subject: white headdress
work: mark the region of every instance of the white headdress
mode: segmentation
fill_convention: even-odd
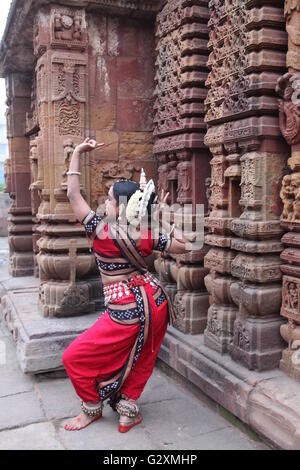
[[[126,217],[129,223],[134,225],[138,225],[143,217],[146,215],[147,208],[151,195],[155,190],[154,182],[151,178],[147,184],[146,177],[145,173],[142,167],[141,171],[140,182],[140,189],[136,191],[130,198],[127,205],[126,210]]]
[[[150,179],[148,183],[146,185],[143,191],[142,199],[140,203],[139,214],[140,218],[144,217],[146,213],[148,204],[152,193],[156,190],[155,189],[154,183],[152,179]]]

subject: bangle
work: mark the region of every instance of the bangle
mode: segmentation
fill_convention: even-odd
[[[84,218],[81,223],[84,225],[86,225],[89,221],[90,223],[90,221],[95,214],[96,213],[92,210],[90,210],[90,211]]]
[[[73,171],[68,171],[67,170],[66,175],[81,175],[81,172]]]

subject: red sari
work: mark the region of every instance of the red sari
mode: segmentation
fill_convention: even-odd
[[[99,216],[95,215],[85,225],[86,232],[93,240],[93,248],[100,273],[111,276],[112,282],[105,286],[106,296],[108,304],[106,310],[94,325],[77,337],[64,352],[62,360],[66,370],[78,396],[85,402],[97,402],[121,393],[127,397],[135,400],[139,398],[153,370],[157,356],[167,328],[168,320],[172,323],[166,292],[153,275],[146,273],[132,279],[131,284],[114,283],[113,276],[122,273],[129,274],[137,269],[126,256],[127,245],[118,244],[112,236],[108,224],[104,225]],[[166,247],[167,239],[163,234],[159,234],[158,238],[154,240],[149,229],[146,237],[142,239],[139,245],[134,247],[132,252],[143,257],[150,255],[154,249],[162,251]]]

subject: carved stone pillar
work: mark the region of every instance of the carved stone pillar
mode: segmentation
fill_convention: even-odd
[[[38,230],[38,224],[37,213],[41,202],[40,195],[40,188],[38,180],[38,171],[39,161],[37,139],[30,139],[30,154],[31,180],[30,188],[31,194],[31,205],[33,220],[33,233],[32,238],[33,242],[34,264],[34,273],[35,277],[39,277],[39,272],[37,258],[38,250],[39,252],[37,243],[40,237]]]
[[[211,302],[205,339],[206,344],[222,352],[229,351],[233,359],[241,362],[250,369],[262,370],[277,367],[281,356],[282,342],[279,331],[282,322],[279,315],[281,290],[280,253],[282,249],[280,238],[282,231],[279,222],[280,209],[279,188],[285,165],[286,147],[280,136],[277,114],[276,82],[285,67],[285,54],[287,39],[284,29],[283,9],[280,2],[254,4],[246,0],[235,2],[214,0],[209,3],[210,11],[210,33],[209,48],[211,52],[208,63],[211,70],[206,83],[208,88],[206,121],[208,125],[206,141],[214,156],[212,160],[211,199],[212,210],[206,222],[210,232],[205,241],[213,247],[205,258],[205,264],[211,271],[205,282],[211,295]]]
[[[35,19],[34,30],[34,50],[37,58],[36,71],[36,79],[40,152],[36,158],[31,159],[38,162],[38,170],[34,167],[35,179],[32,188],[38,190],[41,200],[36,216],[40,223],[36,229],[41,236],[37,243],[39,250],[38,256],[40,287],[40,305],[45,316],[73,316],[93,311],[102,305],[101,290],[98,279],[92,276],[97,273],[93,255],[87,251],[88,245],[83,228],[77,223],[67,196],[66,174],[74,146],[85,138],[88,127],[86,108],[88,99],[87,54],[87,27],[84,9],[79,9],[56,6],[49,6],[39,11]],[[88,157],[82,157],[81,168],[81,189],[84,196],[89,180]]]
[[[288,162],[289,173],[284,176],[280,195],[283,203],[283,211],[281,215],[281,226],[288,232],[281,238],[285,248],[281,255],[283,263],[281,267],[283,275],[282,296],[281,315],[289,321],[281,326],[280,332],[288,347],[284,351],[279,367],[292,377],[300,380],[300,372],[299,351],[295,352],[300,347],[300,309],[299,305],[300,287],[300,202],[299,198],[300,176],[300,108],[299,100],[300,96],[300,0],[286,0],[285,5],[286,28],[288,33],[288,44],[287,65],[289,72],[278,80],[277,90],[281,98],[279,102],[280,124],[281,131],[287,142],[291,147],[291,153]]]
[[[241,157],[241,194],[240,205],[245,209],[239,219],[234,219],[232,223],[232,231],[239,237],[232,240],[231,247],[239,253],[232,262],[231,273],[240,280],[231,286],[232,297],[240,310],[234,325],[234,334],[231,354],[234,359],[242,361],[250,369],[264,370],[278,366],[278,362],[281,355],[282,344],[280,340],[279,331],[281,321],[278,315],[281,301],[281,273],[280,268],[281,262],[278,255],[282,249],[280,241],[281,230],[277,219],[279,206],[276,197],[285,162],[285,155],[268,152],[248,152]]]
[[[209,133],[206,137],[206,142],[209,146],[213,156],[211,163],[211,194],[210,198],[211,212],[205,223],[209,231],[205,238],[206,244],[211,247],[204,260],[205,267],[209,269],[209,274],[205,279],[205,284],[210,295],[210,306],[208,312],[207,325],[204,334],[204,340],[205,344],[221,353],[228,352],[230,344],[232,340],[233,324],[237,313],[237,309],[233,301],[230,290],[230,286],[234,280],[231,275],[231,264],[236,254],[230,249],[231,237],[231,233],[230,228],[233,215],[231,210],[232,204],[229,203],[229,179],[225,176],[228,169],[228,164],[223,145],[212,145],[214,140]]]
[[[26,111],[30,108],[31,81],[30,76],[24,73],[13,72],[6,76],[7,92],[7,124],[10,160],[10,182],[7,186],[12,201],[9,211],[9,222],[8,235],[10,254],[10,274],[13,276],[23,276],[33,274],[32,220],[30,192],[29,190],[30,182],[29,145],[29,141],[25,134]]]
[[[105,2],[98,2],[99,12],[87,13],[84,9],[51,5],[40,9],[34,24],[34,49],[36,57],[36,90],[38,114],[38,142],[42,143],[38,153],[38,178],[41,201],[37,215],[40,225],[36,228],[40,234],[38,259],[41,284],[40,298],[44,314],[60,316],[87,313],[101,307],[102,291],[93,254],[88,252],[88,244],[83,227],[77,224],[66,194],[67,190],[66,176],[73,148],[87,135],[107,144],[104,148],[81,157],[81,192],[94,210],[99,210],[99,206],[107,196],[111,183],[123,177],[138,179],[138,171],[143,167],[148,178],[155,177],[155,161],[152,155],[152,120],[154,75],[153,70],[153,23],[116,15],[112,17],[107,15]],[[75,306],[71,301],[71,281],[71,266],[76,266],[76,285],[82,294]],[[70,256],[70,239],[78,240],[76,256],[72,245],[72,263]]]
[[[156,51],[156,75],[154,131],[155,141],[154,150],[158,163],[159,187],[170,193],[170,204],[179,204],[184,209],[186,205],[190,206],[187,222],[192,232],[200,221],[201,214],[197,215],[196,204],[203,205],[206,213],[208,202],[206,196],[205,180],[209,175],[209,153],[204,145],[205,124],[203,118],[206,93],[204,85],[207,75],[206,63],[208,54],[207,43],[208,36],[207,23],[209,16],[207,7],[190,0],[169,0],[157,16],[156,27],[157,46]],[[198,334],[204,332],[208,306],[208,296],[204,283],[204,276],[208,273],[203,264],[203,259],[207,250],[203,248],[189,254],[170,256],[165,264],[158,258],[155,265],[173,300],[178,316],[176,327],[186,333]],[[175,220],[175,225],[183,227],[180,214]]]

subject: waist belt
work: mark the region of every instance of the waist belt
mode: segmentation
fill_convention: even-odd
[[[160,286],[159,281],[149,272],[148,272],[144,274],[135,274],[124,280],[104,285],[103,289],[104,291],[104,302],[106,306],[113,301],[122,299],[130,296],[132,287],[141,286],[150,283],[151,286],[154,287]]]

